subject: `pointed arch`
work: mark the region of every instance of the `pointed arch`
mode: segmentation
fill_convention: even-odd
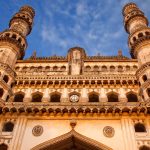
[[[138,102],[138,98],[136,93],[132,91],[128,92],[126,95],[129,103],[130,102]]]
[[[32,150],[45,150],[49,149],[58,150],[64,150],[66,148],[72,148],[72,145],[75,145],[78,149],[78,146],[84,150],[112,150],[112,149],[108,147],[103,144],[96,141],[85,136],[78,133],[74,130],[71,130],[71,131],[65,134],[52,139],[38,145],[31,149]]]
[[[118,102],[119,101],[118,94],[118,93],[111,91],[113,92],[110,92],[107,94],[108,102]]]
[[[15,92],[14,101],[15,102],[23,102],[23,101],[25,94],[24,92],[20,91],[16,93]]]
[[[12,132],[14,128],[14,123],[13,123],[9,121],[10,122],[6,122],[3,127],[2,131],[5,132]]]
[[[96,92],[90,92],[89,95],[89,102],[99,102],[99,94]]]
[[[50,94],[50,102],[60,102],[61,100],[60,101],[61,97],[61,93],[57,92],[54,92]]]
[[[41,102],[42,101],[43,93],[42,93],[38,91],[34,93],[32,93],[32,102]]]

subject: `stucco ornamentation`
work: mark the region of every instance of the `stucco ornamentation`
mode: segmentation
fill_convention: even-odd
[[[106,126],[105,128],[104,126],[103,132],[106,137],[113,137],[115,133],[114,127],[113,129],[111,126]]]
[[[34,136],[38,136],[42,135],[43,131],[43,127],[39,125],[37,125],[32,129],[32,133]]]

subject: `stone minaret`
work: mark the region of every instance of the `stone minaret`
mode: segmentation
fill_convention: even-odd
[[[132,57],[137,59],[138,61],[139,68],[136,73],[137,79],[138,79],[140,88],[139,93],[141,97],[144,101],[148,101],[150,98],[150,29],[148,26],[148,21],[143,12],[139,9],[135,3],[129,3],[123,8],[124,24],[126,30],[129,34],[128,43]]]
[[[26,36],[31,32],[33,23],[33,19],[35,14],[34,9],[29,6],[24,6],[20,8],[19,12],[14,15],[10,21],[9,25],[9,29],[5,30],[5,31],[0,33],[0,78],[0,96],[1,102],[6,101],[12,94],[12,89],[11,91],[12,86],[12,82],[13,84],[15,79],[15,74],[14,69],[17,59],[22,59],[24,55],[27,45]]]

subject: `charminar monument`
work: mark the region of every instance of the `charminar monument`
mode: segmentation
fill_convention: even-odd
[[[74,47],[70,48],[65,56],[37,57],[35,52],[29,59],[23,59],[27,45],[26,37],[31,33],[35,12],[33,8],[29,6],[23,6],[12,18],[9,23],[9,28],[0,33],[0,150],[150,150],[150,29],[148,26],[148,19],[135,3],[127,3],[122,10],[125,30],[128,34],[128,45],[130,50],[131,58],[123,56],[119,49],[117,56],[88,56],[85,49],[78,47]]]

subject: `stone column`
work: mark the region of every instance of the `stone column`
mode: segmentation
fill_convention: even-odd
[[[17,145],[21,142],[20,139],[20,133],[22,128],[23,122],[23,118],[19,117],[16,122],[14,128],[13,134],[13,138],[10,146],[10,150],[17,150]]]
[[[132,150],[136,149],[134,150],[138,149],[137,148],[135,136],[135,131],[133,127],[134,127],[134,125],[131,119],[128,119],[129,125],[130,134],[132,146]]]
[[[22,141],[23,143],[23,138],[26,128],[27,122],[27,118],[24,116],[22,116],[22,124],[20,128],[21,129],[20,132],[18,140],[15,148],[16,150],[20,150],[21,149]]]
[[[123,136],[125,144],[125,150],[133,150],[132,147],[132,143],[131,142],[129,129],[128,120],[127,118],[123,118],[121,121],[123,133]]]
[[[145,100],[149,99],[149,97],[146,90],[148,90],[146,89],[144,90],[143,91],[144,98]]]
[[[42,102],[50,102],[50,98],[49,89],[47,87],[44,92],[43,99],[42,97]]]
[[[10,86],[11,86],[12,80],[12,78],[9,78],[9,80],[7,84]]]
[[[81,95],[80,102],[88,102],[88,92],[86,88],[83,88],[81,92]]]
[[[120,88],[119,93],[119,101],[122,102],[127,102],[127,99],[125,91],[123,88]]]
[[[5,90],[3,96],[2,95],[2,100],[5,101],[8,95],[8,91]]]
[[[24,92],[26,93],[24,98],[24,102],[30,102],[32,100],[32,96],[31,95],[32,90],[33,89],[29,88]]]
[[[100,91],[100,102],[107,102],[108,101],[105,89],[103,88],[101,88]]]
[[[64,88],[62,94],[61,98],[61,102],[69,102],[68,89],[66,88]]]

